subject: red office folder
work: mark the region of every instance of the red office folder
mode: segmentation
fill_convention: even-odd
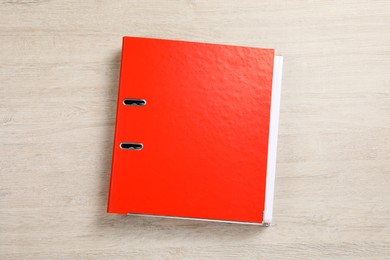
[[[132,37],[124,37],[123,42],[116,124],[108,208],[108,213],[131,214],[189,218],[235,222],[262,223],[270,222],[263,219],[266,203],[266,188],[272,189],[273,199],[273,179],[271,187],[267,187],[267,164],[269,150],[271,98],[273,86],[275,59],[274,50],[258,48]]]

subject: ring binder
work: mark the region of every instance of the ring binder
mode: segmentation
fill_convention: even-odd
[[[282,62],[281,57],[276,56],[273,49],[131,37],[123,37],[121,68],[110,187],[107,212],[111,213],[150,216],[159,216],[269,225],[272,219],[277,138]],[[143,106],[139,109],[132,109],[127,106]],[[129,157],[129,150],[142,151],[132,153]],[[138,140],[143,142],[128,142],[128,140]],[[146,100],[151,104],[146,106]]]

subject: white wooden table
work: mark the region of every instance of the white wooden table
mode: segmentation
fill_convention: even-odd
[[[128,258],[135,259],[223,259],[227,258],[248,259],[312,258],[382,259],[390,256],[390,1],[257,1],[253,0],[179,1],[85,1],[4,0],[0,4],[0,258],[31,259],[98,259]],[[122,35],[176,39],[275,48],[285,59],[274,215],[274,224],[268,228],[238,225],[111,215],[105,213],[109,180]]]

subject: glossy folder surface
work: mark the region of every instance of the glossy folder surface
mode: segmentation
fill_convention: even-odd
[[[118,101],[108,212],[124,214],[130,213],[232,221],[261,223],[264,209],[272,81],[274,61],[274,50],[268,49],[131,37],[124,37],[123,42]],[[122,101],[127,98],[146,99],[146,106],[125,106]],[[122,150],[119,145],[124,142],[143,143],[143,150]]]

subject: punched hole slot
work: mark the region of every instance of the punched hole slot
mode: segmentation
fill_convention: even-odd
[[[135,99],[127,98],[123,100],[123,104],[127,106],[145,106],[146,104],[146,100],[142,99]]]
[[[143,146],[143,144],[141,143],[121,143],[120,146],[121,149],[128,150],[142,150]]]

